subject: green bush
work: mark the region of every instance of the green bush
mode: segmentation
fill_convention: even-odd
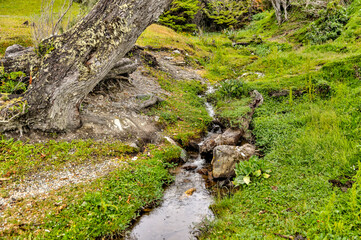
[[[2,69],[0,69],[0,92],[3,93],[20,93],[25,92],[27,88],[25,83],[21,82],[16,80],[21,77],[25,77],[25,74],[22,72],[15,72],[7,73]]]
[[[239,97],[248,93],[248,89],[247,87],[242,81],[234,79],[229,79],[231,80],[227,80],[220,83],[221,85],[218,90],[219,94],[224,98],[235,98]]]
[[[252,16],[252,20],[255,21],[259,21],[265,18],[266,18],[269,13],[267,12],[260,12],[262,13],[258,13]]]
[[[306,37],[311,43],[316,44],[320,44],[325,42],[329,40],[334,40],[338,38],[341,34],[344,27],[347,23],[349,19],[346,9],[334,1],[329,3],[326,11],[321,11],[320,13],[321,17],[316,21],[311,24],[306,35]]]
[[[160,17],[159,22],[161,24],[169,27],[177,31],[195,31],[197,27],[193,22],[195,16],[200,9],[200,4],[198,0],[175,0],[171,5],[170,10],[166,12]]]
[[[213,24],[217,29],[236,28],[243,26],[245,22],[249,20],[249,16],[251,3],[253,1],[249,0],[243,1],[230,0],[228,1],[210,1],[204,9],[204,12],[207,17]]]
[[[287,52],[291,50],[292,50],[292,46],[290,44],[284,43],[280,43],[267,42],[260,44],[255,47],[256,50],[255,53],[258,56],[264,57],[269,55],[270,54],[274,51],[283,52]]]
[[[261,179],[264,178],[266,179],[270,177],[269,172],[270,174],[271,170],[264,170],[264,159],[260,159],[256,156],[252,156],[249,160],[250,161],[242,161],[237,164],[235,169],[236,177],[234,181],[235,186],[239,186],[244,184],[249,185],[249,184],[257,179]]]

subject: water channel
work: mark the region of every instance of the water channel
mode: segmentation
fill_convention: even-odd
[[[197,225],[201,223],[206,219],[213,219],[213,214],[209,207],[213,203],[213,198],[206,186],[202,175],[197,172],[206,167],[206,161],[200,155],[195,154],[192,158],[192,155],[187,162],[177,170],[174,183],[166,189],[161,205],[150,212],[142,216],[132,229],[130,234],[124,239],[129,240],[181,240],[196,239]],[[206,102],[206,108],[210,116],[214,118],[214,111],[212,105]],[[208,94],[214,90],[210,87],[207,92]]]

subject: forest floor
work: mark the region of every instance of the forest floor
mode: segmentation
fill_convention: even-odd
[[[295,17],[278,28],[273,13],[265,12],[243,30],[218,33],[205,33],[201,35],[179,34],[165,27],[153,25],[139,38],[137,45],[154,49],[168,49],[163,53],[177,63],[194,69],[197,73],[220,89],[229,87],[226,93],[218,91],[208,99],[215,105],[216,117],[230,126],[238,127],[248,102],[248,92],[256,88],[265,98],[264,104],[256,110],[251,127],[264,169],[272,169],[269,179],[251,178],[251,184],[232,189],[224,196],[219,196],[211,207],[216,216],[215,220],[203,227],[203,239],[359,239],[361,230],[361,72],[361,43],[358,23],[361,17],[358,12],[350,14],[351,18],[338,39],[321,44],[303,44],[298,39],[307,29],[307,23],[301,22]],[[99,159],[117,159],[121,162],[115,171],[93,182],[84,182],[55,190],[46,198],[27,199],[13,203],[17,208],[17,213],[8,210],[2,213],[3,219],[7,219],[8,231],[2,233],[4,237],[45,238],[60,236],[81,239],[98,237],[113,233],[122,233],[139,213],[139,209],[149,206],[162,197],[163,186],[172,180],[167,169],[175,165],[171,162],[180,156],[180,148],[168,145],[146,145],[143,153],[118,142],[109,143],[89,141],[26,143],[3,139],[0,143],[1,177],[10,179],[1,182],[2,198],[9,196],[6,186],[39,169],[58,170],[73,162],[83,164],[90,160],[99,165]],[[203,101],[197,95],[203,92],[206,87],[201,80],[176,80],[174,75],[165,73],[162,69],[146,68],[147,74],[156,79],[163,90],[170,94],[161,96],[167,100],[145,114],[158,117],[165,132],[185,148],[191,139],[199,138],[211,121],[205,110]],[[252,43],[247,46],[233,46],[231,41],[251,41],[254,34],[262,39],[262,43]],[[25,222],[23,216],[32,216]]]

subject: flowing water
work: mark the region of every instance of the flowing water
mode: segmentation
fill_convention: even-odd
[[[179,240],[196,239],[195,235],[196,231],[195,226],[206,219],[213,219],[213,214],[209,207],[213,203],[213,198],[211,194],[206,188],[205,181],[197,171],[206,167],[206,161],[199,155],[190,158],[186,164],[179,168],[175,178],[175,182],[171,186],[166,189],[163,199],[162,204],[147,214],[143,215],[133,228],[131,232],[125,239],[130,240]],[[214,114],[213,107],[208,103],[206,103],[207,111],[212,118]],[[191,194],[186,195],[185,191],[192,189]],[[210,87],[208,93],[214,90]]]

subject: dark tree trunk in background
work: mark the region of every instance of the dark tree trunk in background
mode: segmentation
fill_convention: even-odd
[[[290,0],[271,0],[272,5],[275,11],[275,13],[278,24],[280,24],[283,22],[288,20],[288,10],[287,10],[290,5]]]
[[[122,57],[133,47],[137,39],[144,30],[160,16],[164,9],[168,7],[172,0],[100,0],[89,14],[74,27],[62,35],[53,37],[42,42],[43,53],[35,57],[33,52],[23,56],[28,61],[39,58],[27,65],[35,74],[32,84],[22,99],[28,103],[28,111],[20,117],[22,123],[33,129],[48,131],[63,131],[80,127],[79,108],[82,101],[93,88],[113,70],[121,72],[127,63]],[[0,125],[0,130],[14,128],[18,124],[2,121]],[[17,118],[11,121],[21,121]]]

